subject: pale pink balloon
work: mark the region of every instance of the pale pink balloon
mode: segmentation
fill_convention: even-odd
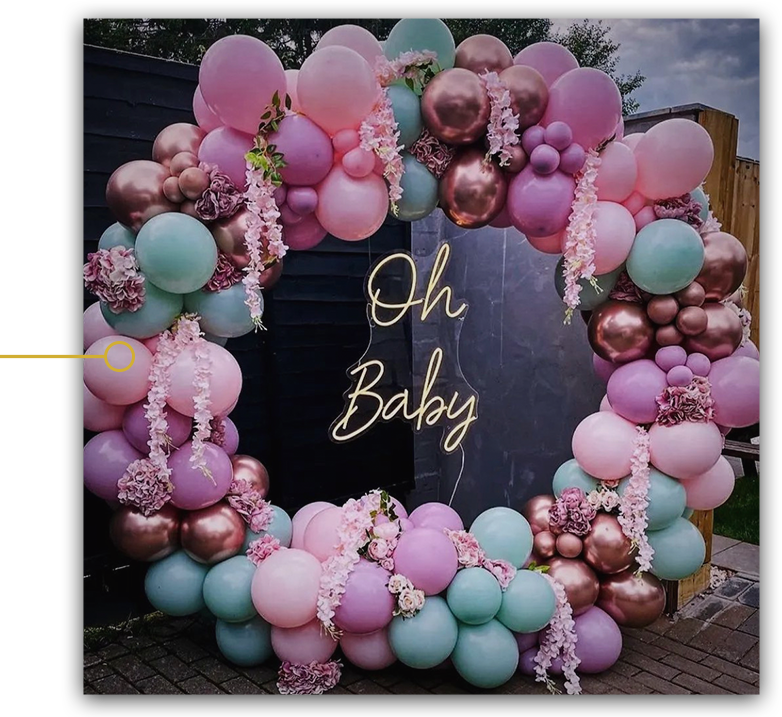
[[[299,70],[295,69],[287,69],[285,73],[287,88],[287,93],[291,100],[291,110],[295,112],[301,112],[301,107],[298,99],[297,88],[298,76]]]
[[[354,178],[362,178],[372,173],[375,165],[375,153],[357,147],[347,152],[342,159],[342,167],[347,174]]]
[[[634,191],[621,203],[631,214],[636,215],[647,203],[647,199],[638,192]]]
[[[159,344],[160,338],[160,334],[154,336],[147,339],[143,339],[142,342],[148,349],[153,355],[157,352],[157,348]]]
[[[582,469],[590,475],[601,480],[618,480],[630,474],[636,429],[636,425],[613,412],[601,411],[587,416],[576,428],[572,438],[573,455]]]
[[[334,504],[322,501],[317,501],[304,506],[296,512],[292,519],[292,536],[291,547],[296,548],[304,548],[304,535],[307,527],[314,516],[328,508],[336,507]]]
[[[714,422],[690,422],[686,421],[672,426],[666,426],[654,423],[649,430],[651,463],[662,472],[670,476],[683,480],[694,478],[710,470],[718,460],[721,454],[723,445],[722,435]]]
[[[636,235],[635,222],[629,211],[620,204],[609,201],[598,201],[593,216],[593,224],[595,231],[595,274],[600,275],[613,271],[626,261]]]
[[[338,529],[342,514],[341,507],[325,508],[311,518],[304,532],[303,548],[322,562],[336,553],[339,542]]]
[[[645,206],[638,211],[633,217],[636,233],[649,224],[657,220],[656,214],[652,206]]]
[[[326,663],[336,650],[339,643],[322,628],[322,623],[317,618],[299,627],[287,628],[273,626],[271,630],[271,642],[275,655],[282,661],[288,661],[294,664]]]
[[[599,407],[599,411],[614,411],[608,399],[608,395],[604,395],[603,399],[602,399]]]
[[[631,195],[637,179],[637,166],[633,151],[625,145],[619,142],[610,142],[601,155],[601,162],[595,183],[599,200],[617,202],[621,203]]]
[[[386,627],[373,633],[361,634],[343,633],[340,642],[341,649],[346,658],[354,665],[361,669],[374,671],[384,669],[396,662],[396,658],[390,646],[388,639],[388,628]]]
[[[83,385],[83,424],[85,429],[96,433],[110,430],[121,429],[123,418],[125,411],[125,407],[109,404],[103,401],[90,392],[86,385]]]
[[[252,581],[251,588],[252,601],[259,614],[268,622],[277,627],[292,628],[304,625],[315,618],[321,573],[321,563],[306,551],[295,549],[282,549],[275,552],[259,564]]]
[[[198,153],[199,160],[204,163],[217,166],[221,172],[227,175],[239,189],[244,189],[246,182],[246,165],[245,154],[253,147],[253,136],[238,131],[232,128],[221,126],[209,132],[200,145]]]
[[[579,67],[579,63],[573,54],[562,45],[552,42],[539,42],[528,46],[519,52],[514,59],[514,64],[530,66],[537,70],[543,77],[549,87],[559,77],[569,71]]]
[[[360,26],[350,24],[345,24],[333,28],[324,33],[314,51],[319,51],[326,47],[335,46],[346,47],[359,53],[369,64],[373,68],[378,57],[383,55],[383,51],[379,42],[372,33]]]
[[[697,188],[705,179],[712,165],[714,154],[712,139],[704,128],[696,122],[681,118],[674,118],[662,122],[649,129],[643,136],[634,149],[638,170],[637,190],[650,199],[661,199],[680,196]]]
[[[120,344],[112,346],[108,351],[108,362],[114,368],[109,368],[104,358],[92,358],[84,359],[84,385],[99,399],[114,405],[126,406],[139,401],[147,395],[149,384],[148,379],[152,362],[152,353],[138,340],[122,336],[107,336],[96,341],[87,348],[86,355],[105,355],[109,346],[116,341],[122,341],[125,345]],[[122,371],[113,370],[127,368]]]
[[[633,133],[626,135],[622,138],[621,142],[632,150],[634,150],[637,145],[644,135],[643,133]]]
[[[727,501],[733,491],[735,483],[735,473],[730,464],[724,456],[720,456],[714,466],[706,472],[696,477],[683,482],[686,494],[686,506],[695,510],[711,510],[718,507]]]
[[[561,254],[563,250],[562,244],[565,234],[565,230],[552,235],[544,237],[539,237],[527,236],[528,241],[532,247],[541,252],[549,254]]]
[[[336,155],[343,155],[360,145],[360,138],[358,132],[354,129],[347,129],[337,132],[332,139],[332,144]]]
[[[284,226],[283,231],[283,239],[291,251],[303,251],[311,249],[318,245],[326,236],[327,232],[320,224],[317,219],[315,214],[309,214],[293,224]]]
[[[205,132],[209,132],[223,124],[219,118],[206,103],[201,92],[200,86],[197,86],[193,98],[193,112],[197,123]]]
[[[114,329],[107,324],[100,309],[100,302],[96,301],[87,308],[83,314],[83,345],[85,350],[99,339],[109,336],[116,336],[118,335]]]
[[[315,213],[319,223],[330,234],[346,241],[356,241],[364,239],[375,233],[383,223],[388,211],[388,191],[383,179],[374,174],[360,179],[351,178],[341,166],[335,166],[323,182],[318,185],[319,204]]]

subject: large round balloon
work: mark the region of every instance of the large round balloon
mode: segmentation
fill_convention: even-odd
[[[397,59],[401,54],[413,51],[418,52],[431,51],[437,54],[436,64],[442,69],[454,67],[455,55],[455,43],[449,27],[441,20],[437,19],[406,18],[399,21],[392,29],[383,47],[384,55],[391,60]]]
[[[601,275],[597,275],[593,278],[600,290],[599,293],[592,285],[592,281],[585,279],[579,279],[578,282],[581,287],[579,309],[583,311],[590,311],[608,300],[609,294],[614,287],[624,267],[620,266],[614,270]],[[556,266],[554,276],[556,290],[561,299],[565,297],[564,257],[561,257]],[[561,245],[559,243],[557,253],[561,253]],[[528,238],[532,244],[532,239]]]
[[[637,165],[633,151],[628,147],[620,142],[612,142],[601,152],[601,161],[595,182],[598,199],[602,201],[623,202],[632,194],[637,178]]]
[[[281,547],[291,547],[292,531],[292,522],[290,516],[281,508],[275,505],[271,505],[273,516],[267,528],[257,533],[251,530],[249,526],[246,529],[244,541],[242,545],[242,551],[246,551],[251,543],[269,534],[280,542]]]
[[[203,330],[218,337],[233,338],[245,335],[254,329],[254,324],[246,303],[246,291],[243,284],[237,283],[227,289],[216,291],[199,290],[186,295],[184,301],[185,309],[200,316],[200,325]],[[263,312],[263,299],[262,294],[259,298],[261,308]]]
[[[245,522],[237,511],[223,501],[199,510],[192,510],[186,513],[181,520],[180,537],[182,548],[194,560],[211,565],[224,561],[238,554],[242,547],[245,531]]]
[[[657,398],[668,386],[666,374],[653,360],[642,359],[619,366],[609,378],[607,386],[607,396],[613,411],[630,421],[637,423],[651,423],[656,420],[658,412]]]
[[[189,462],[193,454],[192,440],[171,453],[168,460],[168,465],[171,470],[170,482],[173,486],[171,502],[182,509],[192,511],[208,507],[216,503],[226,495],[230,487],[232,479],[232,468],[230,459],[222,449],[208,441],[204,443],[204,460],[211,477],[204,474]]]
[[[444,503],[434,502],[421,504],[410,513],[409,518],[417,528],[433,528],[439,530],[447,529],[459,531],[464,529],[464,525],[460,516],[454,509]]]
[[[391,622],[395,606],[394,596],[388,590],[388,584],[391,574],[377,563],[362,558],[354,567],[349,576],[339,605],[336,609],[333,620],[337,627],[348,632],[360,634],[371,633],[383,628]]]
[[[244,133],[230,127],[221,126],[209,132],[201,144],[198,154],[199,161],[209,165],[214,165],[233,182],[238,189],[244,189],[246,182],[246,164],[245,155],[253,146],[253,135]]]
[[[734,310],[720,303],[707,302],[702,307],[706,314],[706,329],[699,334],[685,337],[683,344],[688,353],[702,353],[712,362],[729,357],[739,347],[743,337],[743,329],[740,318]]]
[[[387,88],[388,97],[393,109],[394,118],[398,125],[399,137],[399,143],[409,150],[410,146],[420,137],[423,127],[420,98],[411,89],[404,85],[393,85]]]
[[[336,507],[332,503],[328,503],[323,501],[317,501],[304,506],[295,513],[292,520],[292,532],[291,547],[304,549],[304,538],[307,526],[314,516],[326,509]]]
[[[561,44],[553,42],[538,42],[526,47],[519,52],[514,59],[514,64],[533,67],[542,75],[546,83],[550,88],[554,81],[567,72],[579,67],[579,63],[573,54]]]
[[[646,511],[647,512],[648,530],[659,530],[665,528],[681,515],[686,506],[685,485],[691,481],[685,481],[684,485],[677,480],[651,467],[650,472],[647,499],[648,503]],[[630,481],[629,477],[622,480],[617,490],[620,496],[624,494]]]
[[[662,472],[677,479],[684,480],[698,476],[712,468],[721,455],[723,443],[722,435],[714,422],[690,422],[686,421],[675,425],[667,426],[656,423],[649,429],[651,463]]]
[[[542,573],[530,570],[519,570],[502,595],[501,606],[496,616],[498,621],[514,632],[525,633],[533,633],[539,631],[549,623],[556,610],[556,599],[554,591],[549,582]]]
[[[620,204],[612,201],[597,201],[592,218],[595,235],[595,252],[594,257],[595,273],[601,275],[619,269],[625,263],[631,250],[636,235],[635,222],[630,212]]]
[[[85,429],[96,433],[121,428],[126,407],[112,405],[96,397],[87,387],[83,384],[83,424]]]
[[[624,533],[619,521],[615,516],[605,513],[598,513],[591,523],[591,530],[583,539],[583,560],[598,573],[613,574],[627,569],[633,564],[636,552],[633,548],[630,540]]]
[[[578,487],[587,494],[598,488],[599,482],[583,470],[575,459],[570,459],[561,465],[555,473],[553,478],[552,489],[557,498],[565,488]]]
[[[349,176],[341,166],[335,166],[328,175],[317,187],[319,201],[315,214],[318,221],[325,231],[341,239],[348,241],[359,241],[372,235],[381,227],[388,211],[388,191],[382,178],[372,173],[365,177],[358,179]]]
[[[642,628],[649,625],[662,615],[666,600],[665,591],[659,579],[650,573],[643,573],[638,576],[632,568],[622,572],[602,577],[599,596],[596,605],[608,614],[618,624],[625,627]]]
[[[149,281],[145,281],[144,285],[145,293],[143,305],[135,311],[123,311],[115,314],[104,302],[100,302],[100,309],[107,323],[120,334],[138,339],[149,338],[158,334],[171,326],[182,311],[183,305],[182,295],[171,293],[162,290]]]
[[[487,92],[480,78],[474,73],[466,69],[454,68],[437,74],[427,85],[421,100],[421,109],[424,122],[432,135],[446,143],[460,145],[473,143],[485,134],[491,108]]]
[[[574,615],[578,615],[588,610],[596,602],[599,592],[599,581],[594,571],[586,563],[579,559],[568,559],[560,557],[553,557],[545,563],[549,566],[548,574],[563,585]]]
[[[374,67],[378,57],[383,55],[383,50],[381,44],[370,31],[360,26],[351,24],[344,24],[332,28],[324,33],[315,48],[315,52],[326,47],[337,46],[346,47],[353,50],[359,54],[368,62],[370,66]]]
[[[496,560],[505,560],[517,568],[521,568],[530,556],[532,549],[532,531],[526,518],[519,512],[507,507],[498,506],[482,512],[473,522],[470,527],[470,531],[479,543],[489,559]]]
[[[443,598],[435,596],[428,596],[421,610],[413,618],[394,617],[388,629],[389,642],[394,653],[402,664],[418,669],[429,669],[440,664],[450,656],[456,644],[459,630],[457,621]]]
[[[401,187],[404,193],[398,203],[397,217],[404,221],[413,221],[421,219],[429,215],[437,207],[439,183],[437,179],[426,167],[409,154],[403,153],[402,157],[404,169],[401,181]]]
[[[451,541],[441,529],[427,528],[415,528],[403,531],[394,553],[395,570],[409,579],[417,589],[423,590],[426,595],[435,595],[445,590],[456,574],[458,567],[458,561],[456,549]]]
[[[135,246],[135,234],[117,221],[106,229],[101,236],[98,243],[98,249],[110,249],[116,246],[120,246],[130,249]]]
[[[622,634],[616,622],[605,612],[598,607],[592,607],[574,619],[577,639],[575,652],[580,661],[578,671],[587,674],[594,674],[603,672],[609,668],[618,660],[622,647]]]
[[[700,510],[712,510],[720,506],[730,497],[735,485],[735,473],[732,467],[725,457],[721,456],[712,468],[702,475],[687,480],[683,483],[686,494],[686,503],[688,508]]]
[[[128,442],[121,430],[109,430],[92,437],[85,445],[83,451],[83,471],[84,485],[92,493],[105,500],[114,502],[118,501],[118,490],[117,483],[123,476],[129,464],[144,457]]]
[[[255,566],[245,555],[237,555],[213,566],[207,574],[203,587],[203,594],[206,607],[219,619],[229,622],[243,622],[257,616],[251,597],[251,585],[255,570]]]
[[[541,532],[549,530],[549,511],[555,500],[554,495],[538,495],[528,500],[522,508],[522,514],[529,523],[533,536]]]
[[[532,166],[528,165],[512,179],[508,187],[507,198],[507,209],[514,227],[528,236],[544,237],[556,234],[566,228],[575,194],[575,182],[572,176],[559,171],[546,175],[540,175],[533,170]]]
[[[531,67],[515,64],[500,72],[500,79],[507,87],[510,97],[511,111],[519,116],[519,132],[538,123],[543,116],[549,99],[549,92],[544,78],[537,70]]]
[[[706,548],[704,539],[697,527],[686,519],[680,517],[667,527],[658,531],[648,531],[647,536],[650,545],[654,551],[652,562],[651,572],[662,580],[681,580],[689,576],[699,569],[705,560]]]
[[[89,305],[83,314],[83,346],[85,350],[99,339],[109,336],[117,336],[117,332],[105,321],[100,306],[100,302],[97,301]]]
[[[145,453],[149,452],[150,430],[149,422],[146,415],[145,401],[141,401],[127,408],[122,423],[122,428],[126,438],[138,450]],[[192,430],[192,420],[167,407],[165,412],[167,424],[166,435],[168,440],[173,447],[179,447],[189,438]]]
[[[277,151],[283,153],[285,165],[279,172],[285,184],[293,186],[314,186],[324,179],[329,172],[333,162],[333,148],[329,136],[309,118],[298,114],[290,114],[282,119],[276,132],[271,133],[268,138],[269,143],[275,145]]]
[[[343,633],[340,642],[340,647],[345,657],[353,664],[363,670],[382,670],[396,662],[396,657],[391,648],[388,636],[388,627],[373,633],[358,635]]]
[[[748,427],[760,421],[760,362],[748,356],[730,356],[714,362],[711,366],[708,378],[711,385],[711,395],[714,400],[714,420],[720,425],[730,427]]]
[[[465,38],[456,49],[455,61],[454,66],[467,69],[479,75],[483,72],[487,71],[499,73],[513,64],[513,59],[509,49],[500,39],[488,34],[478,34]]]
[[[703,267],[695,280],[705,289],[706,301],[722,301],[739,289],[747,271],[748,259],[746,250],[739,240],[730,234],[721,231],[707,234],[703,237],[705,252]]]
[[[480,625],[460,625],[456,644],[451,657],[453,664],[457,671],[467,682],[481,688],[490,689],[506,683],[515,673],[519,659],[519,651],[515,638],[509,629],[495,619]]]
[[[203,97],[200,86],[197,86],[193,97],[193,112],[197,123],[205,132],[209,132],[222,124],[221,120],[207,104]]]
[[[271,631],[271,641],[275,654],[280,660],[299,665],[307,665],[313,662],[322,663],[328,662],[336,650],[339,643],[324,630],[321,623],[317,618],[301,626],[290,628],[285,628],[274,626]]]
[[[132,506],[122,506],[112,516],[109,529],[111,539],[115,546],[131,559],[143,562],[151,562],[159,560],[174,552],[179,546],[180,513],[173,506],[166,504],[158,511],[147,516]]]
[[[326,560],[337,552],[339,541],[338,530],[342,515],[342,509],[335,506],[320,511],[311,517],[303,534],[303,542],[302,547],[322,562]]]
[[[581,421],[573,433],[572,444],[573,455],[583,470],[591,476],[601,480],[619,480],[630,473],[636,430],[635,424],[612,412],[606,411],[599,411],[588,416]]]
[[[183,551],[178,551],[150,565],[145,578],[145,591],[148,599],[154,608],[168,615],[180,617],[195,614],[205,607],[202,590],[209,567],[196,562]]]
[[[479,567],[474,567],[460,570],[448,587],[446,598],[450,609],[454,616],[463,623],[476,625],[485,623],[495,617],[503,601],[503,593],[496,578],[489,571]]]
[[[168,200],[163,193],[163,183],[170,175],[169,170],[158,163],[146,160],[135,160],[122,165],[113,172],[108,181],[106,189],[106,204],[117,220],[134,232],[138,232],[141,227],[151,218],[166,212],[177,212],[177,205]]]
[[[636,303],[626,301],[608,300],[594,309],[588,323],[588,339],[592,348],[600,358],[615,363],[625,363],[643,358],[652,348],[654,341],[654,328],[643,307]]]
[[[216,623],[216,640],[218,647],[227,660],[242,667],[253,667],[261,664],[270,658],[273,654],[271,642],[271,625],[261,618],[257,616],[249,620],[239,623],[231,623],[218,619]]]
[[[154,161],[168,167],[173,157],[180,152],[187,152],[197,155],[198,149],[206,134],[203,128],[188,123],[180,122],[167,126],[157,135],[153,144],[152,157]]]

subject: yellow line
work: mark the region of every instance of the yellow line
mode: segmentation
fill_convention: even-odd
[[[102,358],[111,370],[117,372],[123,372],[129,369],[135,361],[135,353],[131,345],[124,341],[115,341],[108,345],[103,355],[0,355],[0,358]],[[123,345],[129,349],[131,353],[131,359],[128,365],[123,368],[116,368],[112,366],[108,359],[108,352],[114,345]]]

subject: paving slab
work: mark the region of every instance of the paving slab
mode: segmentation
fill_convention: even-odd
[[[760,561],[759,554],[759,546],[742,542],[731,546],[712,556],[712,564],[724,569],[742,573],[753,576],[759,576]]]

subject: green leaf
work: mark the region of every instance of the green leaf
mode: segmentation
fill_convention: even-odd
[[[290,95],[286,93],[285,105],[286,109],[290,110],[292,106],[292,100]]]

